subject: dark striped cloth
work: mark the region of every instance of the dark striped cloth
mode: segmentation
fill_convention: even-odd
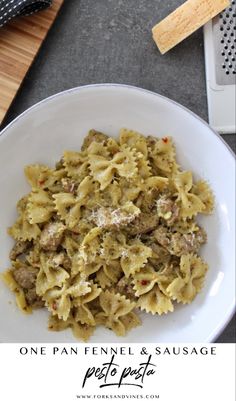
[[[51,5],[53,0],[0,0],[0,27],[2,26],[13,18],[13,17],[21,15],[29,15],[33,13],[48,7]]]

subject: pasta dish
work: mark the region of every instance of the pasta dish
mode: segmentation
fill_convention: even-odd
[[[18,219],[8,231],[16,242],[10,253],[11,267],[2,276],[6,284],[15,294],[18,307],[27,314],[40,307],[47,308],[50,314],[49,329],[56,331],[71,328],[77,338],[87,341],[99,324],[112,330],[119,336],[123,336],[131,329],[141,324],[139,310],[159,316],[174,311],[175,303],[190,304],[202,288],[208,267],[199,255],[200,248],[207,240],[206,233],[196,220],[198,214],[209,214],[213,211],[214,199],[208,183],[202,180],[194,181],[191,171],[183,171],[177,163],[175,148],[171,137],[158,138],[150,136],[146,137],[132,130],[121,129],[118,140],[91,129],[84,140],[81,151],[65,151],[61,159],[54,168],[38,164],[25,166],[25,175],[31,187],[30,192],[17,202]]]

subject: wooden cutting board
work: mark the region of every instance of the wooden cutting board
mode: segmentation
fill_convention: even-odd
[[[28,17],[22,17],[14,19],[8,24],[0,29],[0,125],[16,94],[26,74],[41,46],[61,7],[64,0],[54,0],[51,7]]]

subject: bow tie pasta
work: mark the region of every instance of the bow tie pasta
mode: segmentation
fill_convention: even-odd
[[[194,183],[192,171],[182,171],[176,160],[176,151],[171,138],[146,137],[132,130],[121,129],[118,140],[91,129],[83,142],[81,151],[67,150],[54,168],[37,164],[25,167],[25,175],[32,190],[17,203],[18,219],[8,231],[16,242],[10,253],[11,266],[1,277],[15,294],[18,307],[25,313],[31,313],[33,309],[45,307],[49,312],[49,329],[56,331],[70,328],[77,338],[87,341],[98,325],[105,326],[119,336],[125,335],[128,331],[141,324],[140,311],[157,316],[174,311],[176,303],[189,304],[202,289],[208,267],[198,254],[207,237],[205,232],[196,219],[198,214],[211,214],[214,207],[214,198],[208,183],[201,180]]]

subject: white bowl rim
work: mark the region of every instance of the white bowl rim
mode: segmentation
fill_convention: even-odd
[[[125,84],[107,83],[100,83],[98,84],[91,84],[75,87],[59,92],[48,97],[43,99],[30,107],[20,114],[1,131],[0,132],[0,139],[7,133],[8,129],[12,127],[22,118],[26,116],[33,110],[38,108],[42,104],[53,101],[56,98],[89,89],[101,88],[120,88],[142,92],[162,99],[183,110],[189,114],[200,122],[206,127],[207,127],[210,133],[215,136],[218,141],[228,150],[230,156],[236,161],[236,155],[230,147],[220,135],[204,120],[192,111],[186,107],[175,101],[167,97],[146,89],[142,88],[132,85]],[[224,322],[208,339],[209,343],[214,343],[216,339],[220,336],[230,321],[233,317],[236,311],[236,302],[235,302],[228,314]]]
[[[33,110],[43,104],[52,101],[56,98],[73,93],[88,89],[99,88],[115,87],[133,90],[138,91],[158,97],[184,110],[198,120],[203,124],[210,130],[211,134],[214,134],[218,139],[228,150],[233,158],[236,159],[236,155],[230,147],[220,135],[212,128],[210,126],[205,120],[200,117],[195,113],[186,107],[179,103],[165,96],[159,94],[150,90],[132,85],[127,84],[105,83],[100,83],[98,84],[93,84],[83,85],[71,88],[57,93],[45,98],[31,106],[21,113],[16,117],[0,131],[0,137],[5,134],[6,131],[16,123],[20,119],[25,116]]]

